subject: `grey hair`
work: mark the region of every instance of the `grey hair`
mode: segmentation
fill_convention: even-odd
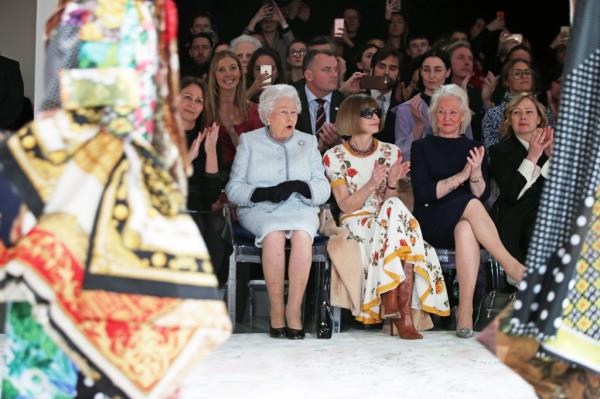
[[[293,86],[286,84],[277,84],[275,85],[271,85],[264,89],[259,98],[258,112],[261,120],[264,125],[268,124],[267,118],[273,111],[277,102],[285,98],[293,100],[296,104],[298,115],[301,111],[301,104],[300,99],[296,90]]]
[[[471,49],[471,44],[467,41],[462,40],[458,40],[458,41],[453,42],[444,47],[444,52],[445,50],[449,57],[451,57],[454,51],[460,48],[466,48]]]
[[[431,99],[429,110],[429,118],[432,129],[436,135],[438,132],[438,127],[435,119],[438,108],[440,99],[452,96],[459,99],[460,109],[463,113],[463,116],[461,120],[460,130],[460,134],[464,134],[471,122],[471,111],[469,107],[469,100],[466,91],[456,84],[446,84],[435,90]]]
[[[243,43],[248,43],[254,45],[256,49],[261,48],[262,46],[261,42],[257,39],[256,38],[249,35],[243,34],[233,39],[230,43],[230,49],[235,52],[235,48],[238,44]]]

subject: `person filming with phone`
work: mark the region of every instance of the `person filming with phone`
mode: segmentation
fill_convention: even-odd
[[[382,131],[378,133],[374,136],[385,143],[395,143],[395,113],[390,111],[399,104],[393,94],[393,90],[398,80],[400,69],[400,60],[401,56],[393,48],[385,47],[376,52],[373,56],[371,62],[371,76],[361,78],[361,87],[368,90],[368,94],[377,101],[382,111],[383,127]]]
[[[271,0],[264,0],[263,4],[249,22],[243,33],[249,35],[256,33],[256,26],[259,25],[260,29],[258,32],[263,36],[266,46],[272,48],[278,52],[281,60],[285,59],[287,55],[287,47],[295,38],[283,14],[275,1]],[[278,31],[278,26],[281,26],[281,32]]]

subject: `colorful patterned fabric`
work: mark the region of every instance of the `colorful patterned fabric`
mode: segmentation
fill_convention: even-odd
[[[68,2],[50,39],[49,67],[60,65],[57,82],[51,83],[46,98],[46,111],[0,144],[0,162],[3,171],[29,210],[29,220],[36,221],[23,226],[24,235],[0,256],[0,288],[7,299],[28,301],[33,306],[32,316],[95,388],[108,395],[132,398],[163,397],[171,393],[195,362],[230,335],[231,326],[223,303],[218,299],[217,282],[203,241],[193,220],[185,212],[185,141],[175,115],[176,75],[176,13],[172,0],[79,0]],[[12,363],[28,365],[24,353],[16,351]],[[60,359],[48,359],[52,365]],[[48,377],[47,370],[39,371]]]
[[[27,303],[14,303],[8,305],[6,325],[6,346],[4,350],[8,355],[6,362],[6,372],[2,385],[2,399],[69,399],[75,397],[76,393],[75,389],[77,382],[77,371],[70,359],[54,342],[44,331],[41,325],[37,323],[31,313],[33,308]]]
[[[381,187],[369,196],[362,207],[349,214],[340,215],[340,223],[350,231],[350,237],[360,244],[364,274],[362,309],[356,319],[365,324],[381,323],[380,311],[381,295],[395,288],[405,280],[403,261],[414,264],[415,275],[414,292],[413,308],[444,316],[449,315],[449,302],[440,264],[434,249],[424,241],[418,222],[402,202],[397,198],[390,198],[384,201],[385,183]],[[370,179],[375,161],[390,166],[397,161],[400,150],[394,145],[376,141],[376,148],[373,154],[363,157],[355,155],[347,143],[336,146],[326,152],[323,159],[327,175],[333,187],[346,184],[350,195],[363,187]]]

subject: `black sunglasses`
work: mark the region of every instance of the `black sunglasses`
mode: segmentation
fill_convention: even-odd
[[[374,114],[378,116],[380,120],[382,116],[382,109],[380,108],[368,108],[360,111],[360,116],[366,119],[372,119]]]

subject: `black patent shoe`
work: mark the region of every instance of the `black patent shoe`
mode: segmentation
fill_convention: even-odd
[[[287,338],[289,339],[296,340],[303,339],[305,338],[305,334],[304,329],[293,329],[288,327],[287,330]]]
[[[270,325],[269,333],[270,337],[275,338],[282,338],[286,337],[286,327],[274,328],[271,326]]]

